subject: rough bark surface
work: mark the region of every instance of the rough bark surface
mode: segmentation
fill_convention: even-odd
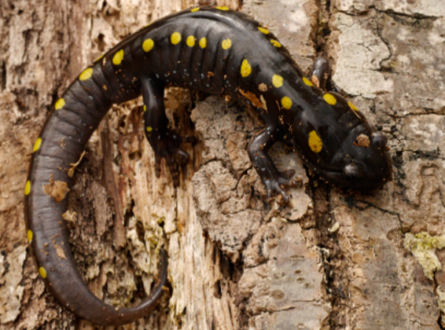
[[[76,182],[69,195],[71,245],[79,268],[96,296],[118,306],[136,302],[149,292],[157,271],[157,250],[162,247],[168,251],[170,289],[154,313],[120,329],[440,329],[445,326],[445,272],[441,269],[445,259],[445,205],[445,157],[442,151],[445,139],[445,8],[442,0],[275,0],[227,0],[216,3],[244,11],[270,27],[306,72],[317,55],[325,54],[334,66],[334,81],[377,128],[387,134],[393,160],[394,180],[378,191],[367,194],[348,194],[308,176],[297,154],[287,153],[279,143],[271,152],[280,170],[293,169],[302,180],[304,186],[290,190],[291,202],[287,207],[265,202],[265,189],[247,157],[246,146],[263,125],[252,112],[220,99],[173,88],[165,94],[170,123],[184,134],[198,136],[197,145],[184,145],[192,160],[182,172],[181,187],[174,190],[167,168],[163,166],[161,178],[155,178],[153,152],[144,137],[139,100],[114,106],[90,141],[84,158],[76,170]],[[153,20],[196,4],[191,0],[93,0],[67,1],[45,0],[1,0],[0,5],[0,215],[0,329],[92,329],[96,328],[61,308],[45,288],[35,266],[27,244],[23,204],[23,192],[32,146],[55,101],[85,66],[117,42]]]

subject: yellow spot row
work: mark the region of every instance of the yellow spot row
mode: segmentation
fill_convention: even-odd
[[[55,110],[58,110],[64,107],[66,103],[64,99],[62,98],[60,98],[55,104]]]
[[[207,45],[207,40],[204,36],[203,38],[201,38],[199,42],[199,46],[202,48],[205,48]]]
[[[335,105],[337,102],[336,98],[331,94],[327,93],[323,95],[323,97],[326,102],[331,105]]]
[[[39,272],[42,278],[45,279],[47,277],[47,273],[45,269],[46,268],[40,267],[39,270]]]
[[[196,38],[195,37],[191,35],[191,36],[188,37],[186,41],[186,44],[190,47],[194,47]]]
[[[350,102],[348,102],[348,104],[352,110],[357,111],[359,111],[357,107],[355,105]]]
[[[231,47],[232,43],[231,39],[226,39],[222,41],[222,48],[225,50],[229,49]]]
[[[218,6],[220,7],[216,7],[216,9],[224,11],[229,11],[227,10],[231,9],[225,6]],[[191,12],[196,12],[200,10],[200,8],[198,7],[191,9]]]
[[[36,141],[33,148],[33,152],[34,152],[38,151],[41,145],[42,140],[39,136]]]
[[[120,50],[116,53],[115,54],[112,60],[113,64],[116,65],[120,65],[124,57],[124,50],[122,49]]]
[[[305,77],[302,78],[302,79],[305,84],[310,87],[314,86],[313,85],[313,84],[310,80]]]
[[[264,34],[269,34],[270,32],[270,31],[262,27],[258,27],[258,30]]]
[[[154,46],[154,41],[150,38],[148,39],[147,39],[143,42],[142,47],[145,52],[149,52]]]
[[[318,153],[322,151],[323,145],[321,138],[320,138],[315,130],[312,130],[309,134],[308,144],[310,148],[314,153]]]
[[[178,32],[174,32],[171,36],[171,43],[174,45],[178,44],[181,40],[181,34]]]
[[[79,78],[82,82],[83,81],[90,79],[93,73],[93,69],[92,68],[88,68],[86,69],[80,74]]]
[[[333,95],[329,93],[325,93],[323,97],[326,102],[331,105],[336,105],[337,101],[337,100],[334,95]],[[348,102],[349,107],[353,110],[358,112],[359,111],[357,107],[353,104],[350,102]],[[303,78],[303,82],[304,80],[306,84],[307,84],[305,80],[307,78]],[[309,86],[312,86],[312,82],[311,85]]]
[[[270,41],[272,44],[273,45],[278,48],[282,47],[281,43],[279,41],[272,39]]]
[[[283,77],[279,75],[277,75],[275,74],[272,78],[272,83],[274,86],[274,87],[278,88],[282,86],[283,84]]]
[[[289,97],[285,96],[281,99],[281,104],[283,107],[284,108],[288,110],[292,107],[292,101]]]
[[[252,70],[250,65],[247,59],[244,59],[242,62],[240,72],[242,77],[246,77],[250,75]]]
[[[25,185],[25,195],[29,195],[31,190],[31,182],[28,180]]]

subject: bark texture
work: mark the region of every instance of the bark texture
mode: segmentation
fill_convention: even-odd
[[[197,145],[184,145],[192,159],[182,173],[180,188],[174,190],[167,168],[163,166],[161,178],[155,178],[153,153],[144,136],[139,99],[113,108],[93,136],[76,171],[76,182],[69,195],[71,245],[79,268],[96,296],[118,306],[136,302],[148,293],[157,273],[157,250],[162,247],[168,251],[170,289],[154,313],[120,329],[284,329],[440,329],[445,327],[445,272],[441,269],[445,259],[445,198],[445,157],[442,151],[445,139],[445,8],[442,0],[243,0],[229,0],[216,2],[245,12],[267,25],[290,51],[304,71],[308,71],[316,55],[325,54],[334,66],[334,81],[371,122],[388,136],[395,179],[377,192],[351,195],[309,177],[298,156],[287,152],[279,144],[272,149],[273,157],[281,170],[294,169],[304,186],[290,190],[291,202],[287,207],[265,203],[265,189],[247,157],[247,143],[264,126],[251,112],[218,98],[171,88],[166,94],[166,106],[171,124],[185,134],[199,137]],[[76,1],[36,0],[1,0],[0,5],[0,271],[0,329],[95,329],[59,306],[43,285],[27,245],[23,205],[23,192],[32,146],[53,104],[82,69],[123,38],[156,19],[196,4],[193,0],[84,0]]]

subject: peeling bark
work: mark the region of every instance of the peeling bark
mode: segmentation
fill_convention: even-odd
[[[293,169],[304,185],[290,190],[291,202],[287,207],[265,202],[265,190],[246,153],[247,142],[264,126],[252,112],[213,96],[209,97],[175,88],[166,93],[166,106],[171,125],[178,128],[183,135],[196,135],[199,143],[185,146],[192,159],[182,173],[180,188],[174,189],[165,163],[160,178],[155,178],[153,153],[144,136],[139,99],[113,107],[88,144],[86,153],[75,171],[75,184],[68,193],[69,209],[66,214],[71,232],[71,244],[79,269],[93,292],[101,299],[118,306],[137,302],[147,294],[156,278],[159,248],[168,250],[170,290],[154,313],[120,329],[440,329],[445,326],[441,316],[445,309],[445,253],[437,242],[443,236],[445,207],[444,159],[445,63],[445,8],[440,0],[363,1],[268,0],[228,0],[217,4],[242,10],[267,25],[289,49],[304,71],[308,71],[316,55],[326,55],[334,66],[334,81],[377,128],[388,136],[395,180],[372,194],[348,194],[307,176],[299,156],[286,152],[281,144],[274,146],[272,156],[280,170]],[[32,147],[50,109],[69,83],[89,63],[125,37],[151,21],[194,4],[192,0],[48,1],[0,1],[0,106],[0,272],[0,329],[94,329],[59,306],[43,285],[28,248],[23,209],[23,189]],[[435,260],[433,269],[426,266],[425,254]]]

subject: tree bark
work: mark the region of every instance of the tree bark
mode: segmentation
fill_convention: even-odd
[[[76,171],[75,182],[69,194],[71,245],[78,267],[96,296],[118,307],[137,302],[149,291],[158,271],[157,249],[168,250],[170,288],[153,314],[119,329],[440,329],[445,325],[440,316],[445,310],[445,272],[440,269],[445,257],[444,215],[445,209],[444,157],[442,153],[445,104],[445,8],[440,0],[337,0],[329,1],[303,0],[227,0],[218,4],[244,11],[270,27],[307,74],[316,55],[326,55],[334,66],[334,81],[377,128],[388,136],[395,178],[380,190],[367,194],[350,194],[308,176],[299,156],[285,151],[280,143],[271,150],[280,170],[293,169],[302,180],[303,187],[290,189],[291,201],[287,207],[265,202],[265,189],[247,157],[247,142],[264,126],[253,112],[215,97],[175,88],[166,92],[166,106],[171,125],[185,135],[196,135],[199,143],[183,145],[192,158],[182,171],[180,188],[174,189],[165,163],[160,178],[155,177],[153,151],[144,137],[140,99],[114,106],[93,136]],[[27,243],[23,204],[23,193],[32,147],[54,103],[83,68],[118,42],[153,20],[194,5],[196,1],[163,0],[47,1],[0,1],[0,106],[0,329],[92,329],[96,328],[59,306],[48,292],[38,274]]]

